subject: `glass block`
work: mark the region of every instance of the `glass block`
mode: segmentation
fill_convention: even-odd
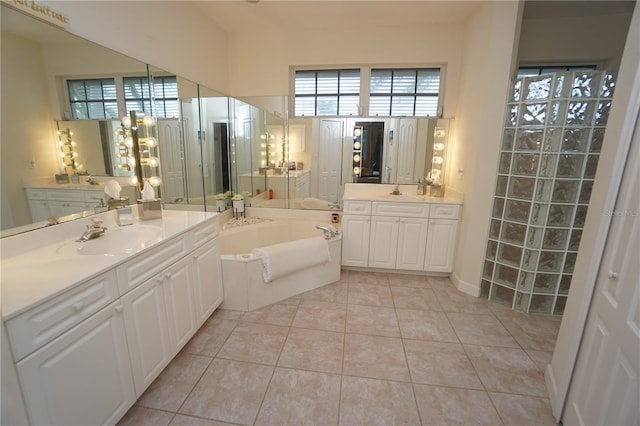
[[[537,295],[532,295],[529,309],[529,313],[539,313],[550,314],[551,312],[555,296]]]
[[[497,241],[489,240],[488,240],[486,252],[486,258],[491,260],[495,260],[496,257],[498,244]]]
[[[490,223],[489,237],[495,239],[499,239],[500,231],[500,226],[501,222],[498,220],[492,219]]]
[[[509,181],[509,187],[508,196],[512,198],[531,200],[533,197],[535,186],[536,180],[533,178],[515,177],[513,175]]]
[[[571,86],[570,81],[570,73],[566,72],[562,73],[555,73],[555,79],[553,93],[554,98],[566,98],[569,94],[569,90]]]
[[[529,77],[524,78],[524,87],[523,100],[535,100],[548,99],[550,95],[552,86],[553,76],[551,75],[543,75],[539,76]]]
[[[479,297],[484,299],[488,299],[490,292],[491,287],[491,283],[489,281],[485,280],[481,280],[481,284]]]
[[[517,290],[525,292],[532,292],[533,288],[533,284],[535,275],[535,272],[521,271],[520,273]]]
[[[547,228],[544,234],[542,247],[543,249],[558,250],[566,250],[568,242],[569,236],[569,229]]]
[[[495,263],[485,260],[484,266],[483,269],[483,275],[482,273],[483,278],[490,280],[492,279]]]
[[[519,267],[522,255],[522,248],[515,246],[501,243],[498,250],[497,261],[503,263],[514,266],[517,268]]]
[[[491,291],[490,299],[497,303],[508,307],[512,307],[513,303],[514,296],[515,290],[511,289],[498,285],[493,284]]]
[[[529,154],[515,153],[513,156],[513,162],[512,166],[511,173],[515,175],[527,175],[532,176],[536,175],[539,157],[539,154]]]
[[[552,226],[563,226],[570,227],[573,219],[574,207],[573,205],[565,205],[553,204],[549,206],[549,213],[547,223],[547,225]]]
[[[542,244],[542,240],[544,232],[544,228],[533,227],[529,227],[527,237],[526,243],[526,247],[531,248],[541,248]]]
[[[560,281],[558,289],[558,294],[568,294],[570,288],[572,277],[572,275],[562,275]]]
[[[545,177],[554,177],[555,175],[557,155],[555,154],[542,154],[540,162],[540,166],[538,176]]]
[[[503,135],[502,146],[501,150],[505,151],[509,151],[513,150],[515,133],[515,129],[513,128],[505,128]]]
[[[583,180],[582,183],[579,196],[578,198],[578,202],[582,204],[588,204],[590,199],[593,187],[594,182],[589,180]]]
[[[505,221],[502,225],[501,241],[509,242],[520,245],[524,245],[524,242],[526,237],[527,227],[524,225]]]
[[[561,154],[558,158],[558,162],[557,166],[556,177],[561,178],[581,178],[583,171],[583,166],[585,162],[585,156],[577,154]]]
[[[608,121],[609,116],[612,102],[609,100],[605,101],[599,101],[596,111],[595,116],[594,126],[606,126]]]
[[[530,224],[535,225],[541,226],[545,224],[547,219],[548,204],[534,203],[532,207],[530,222]]]
[[[512,200],[507,200],[506,205],[505,211],[504,218],[508,220],[512,220],[518,222],[526,223],[528,222],[531,205],[531,202]]]
[[[551,199],[553,188],[553,180],[549,179],[538,179],[536,188],[535,197],[535,201],[546,202],[550,201]]]
[[[532,103],[522,104],[520,110],[519,122],[517,123],[521,126],[540,125],[544,125],[546,121],[548,105],[545,101],[545,103]]]
[[[583,177],[592,179],[595,178],[599,157],[599,155],[588,155],[584,171]]]
[[[533,250],[525,249],[523,254],[522,263],[522,268],[531,271],[535,271],[539,255],[539,251]]]
[[[563,273],[567,274],[572,273],[574,272],[575,264],[577,257],[577,253],[567,253],[566,256],[564,263]]]
[[[562,129],[554,127],[548,127],[545,134],[543,149],[544,152],[558,152],[560,147],[560,143],[562,139]]]
[[[584,226],[585,221],[587,213],[588,206],[584,205],[578,205],[576,208],[576,213],[575,213],[573,226],[579,228],[583,228]]]
[[[577,200],[579,181],[560,180],[556,180],[554,184],[552,196],[552,202],[569,203],[573,203]]]
[[[571,97],[589,98],[598,96],[600,92],[601,72],[575,72],[572,80]]]
[[[511,101],[518,102],[520,101],[522,93],[522,79],[519,79],[514,82],[513,83],[511,93]]]
[[[529,308],[530,296],[531,298],[530,294],[525,293],[517,292],[515,298],[514,308],[519,311],[524,312],[528,312]]]
[[[507,286],[511,288],[515,288],[518,281],[518,269],[507,266],[506,265],[496,264],[494,276],[494,281]]]
[[[498,172],[504,174],[509,174],[510,170],[511,160],[512,154],[510,153],[503,152],[500,156]]]
[[[567,298],[568,297],[557,296],[553,312],[554,315],[563,315],[566,306]]]
[[[591,139],[591,143],[589,149],[589,153],[600,153],[601,151],[603,140],[604,140],[605,128],[594,128],[592,134]]]
[[[496,191],[495,195],[498,196],[506,196],[506,193],[508,185],[508,176],[503,176],[499,175],[497,178],[496,187]]]
[[[615,89],[616,83],[616,75],[613,73],[606,73],[603,77],[602,85],[600,95],[600,97],[606,98],[613,97]]]
[[[586,128],[569,128],[564,130],[560,151],[565,152],[586,152],[589,141],[589,137],[590,129]]]
[[[498,197],[494,198],[494,202],[492,212],[492,217],[500,219],[502,216],[504,208],[505,200],[502,198],[496,198]]]
[[[578,251],[583,231],[579,229],[576,229],[572,230],[571,235],[569,241],[568,250],[573,251]]]
[[[560,252],[541,251],[539,256],[538,271],[543,272],[560,272],[562,268],[563,263],[564,253]]]
[[[568,110],[566,116],[565,124],[569,125],[586,126],[591,126],[595,109],[595,102],[591,101],[572,101],[569,103]]]
[[[562,101],[555,101],[551,102],[549,108],[547,126],[560,126],[564,124],[564,119],[566,115],[566,110],[568,102],[564,100]]]
[[[508,104],[507,109],[507,113],[505,119],[505,127],[516,127],[518,122],[518,117],[519,105],[517,104]]]
[[[555,294],[558,286],[560,275],[558,274],[549,274],[537,273],[535,279],[534,284],[534,288],[533,292],[538,293],[542,293]]]
[[[542,143],[544,132],[544,128],[528,129],[518,129],[516,136],[515,147],[514,147],[516,151],[539,151]]]

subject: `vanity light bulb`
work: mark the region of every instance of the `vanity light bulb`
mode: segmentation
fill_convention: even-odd
[[[360,155],[356,154],[355,156],[354,154],[353,160],[355,163],[359,163],[361,158]]]
[[[444,143],[435,143],[434,146],[434,150],[436,150],[440,151],[444,150]]]
[[[156,121],[155,117],[150,116],[146,116],[143,120],[143,124],[147,126],[154,126],[156,122]]]
[[[75,141],[71,141],[71,146],[76,146],[77,145]]]
[[[443,158],[438,156],[434,156],[432,161],[434,165],[435,164],[442,164],[443,162]]]
[[[138,182],[137,178],[136,176],[132,176],[130,181],[132,185],[136,185]]]
[[[126,116],[122,118],[122,125],[127,128],[131,127],[131,120],[129,116]]]
[[[64,145],[63,141],[59,140],[61,141],[58,141],[58,145],[62,147]]]
[[[156,147],[158,144],[158,142],[156,138],[152,137],[148,137],[146,140],[147,145],[150,147]]]
[[[155,176],[151,176],[148,181],[149,181],[150,185],[154,187],[158,187],[161,183],[161,179],[159,177]]]
[[[359,150],[361,146],[361,143],[359,142],[355,142],[353,146],[355,148],[353,149]]]
[[[135,158],[131,157],[129,157],[127,161],[131,167],[135,166],[136,162],[135,164]]]
[[[355,167],[353,168],[353,172],[355,175],[359,175],[360,173],[360,167]]]
[[[60,157],[63,158],[65,157],[65,153],[64,152],[60,152]]]
[[[156,157],[151,157],[148,159],[148,163],[150,167],[159,167],[160,163],[159,159]]]
[[[444,130],[437,129],[434,136],[437,137],[444,137],[445,135],[445,134]]]
[[[127,147],[133,147],[133,139],[131,137],[127,137],[129,138],[126,138],[124,142]]]
[[[356,128],[355,130],[354,128],[354,136],[359,137],[361,134],[361,130],[360,128]]]

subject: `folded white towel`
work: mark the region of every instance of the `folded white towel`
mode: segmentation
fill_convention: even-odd
[[[253,253],[261,257],[263,266],[263,278],[266,283],[278,278],[303,269],[331,261],[330,260],[328,241],[321,237],[314,237],[294,241],[276,244],[260,248],[253,249]]]

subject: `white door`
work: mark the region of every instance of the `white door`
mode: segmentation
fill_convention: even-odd
[[[423,270],[424,266],[426,245],[428,224],[428,220],[419,218],[400,218],[396,267],[397,269],[410,270]]]
[[[160,166],[162,182],[162,197],[164,201],[173,202],[186,199],[186,192],[184,174],[184,147],[182,142],[181,127],[178,119],[158,119],[158,137],[160,148],[160,156],[161,162]]]
[[[342,122],[334,120],[320,120],[319,168],[319,181],[318,198],[334,203],[339,202],[339,193],[340,187],[342,141],[343,137],[342,132]]]
[[[413,178],[414,174],[414,168],[416,153],[417,119],[400,119],[398,129],[395,137],[397,145],[396,183],[401,184],[414,184],[415,182]]]
[[[640,127],[637,122],[614,211],[605,213],[613,216],[598,274],[592,306],[589,312],[574,374],[570,386],[567,406],[563,421],[565,425],[583,424],[632,425],[640,424],[640,316],[640,190],[638,186],[640,179]]]
[[[396,268],[396,262],[398,238],[399,218],[395,217],[381,217],[373,216],[371,219],[371,231],[369,257],[369,267],[392,269]]]
[[[342,265],[351,266],[368,267],[368,262],[370,235],[371,216],[357,215],[344,215],[342,221]]]
[[[457,234],[458,221],[446,219],[430,219],[429,222],[424,270],[434,272],[451,272],[453,268],[453,264],[454,252]]]

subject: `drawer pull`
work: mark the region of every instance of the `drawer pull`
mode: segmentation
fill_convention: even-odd
[[[76,311],[79,311],[83,309],[85,305],[85,303],[83,302],[78,302],[73,305],[73,309]]]
[[[115,311],[118,313],[122,313],[124,308],[124,306],[120,304],[121,305],[119,305],[115,307]]]

